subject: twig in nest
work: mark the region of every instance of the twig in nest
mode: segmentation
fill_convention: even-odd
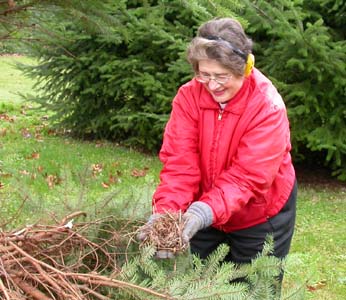
[[[167,213],[163,214],[156,218],[149,224],[148,223],[142,226],[139,230],[147,237],[142,241],[141,246],[149,245],[153,245],[158,250],[168,250],[174,253],[180,253],[185,251],[187,247],[183,241],[182,234],[185,224],[182,218],[181,212],[174,213]]]

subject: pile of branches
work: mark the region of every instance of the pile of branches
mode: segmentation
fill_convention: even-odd
[[[111,228],[102,227],[106,220],[73,224],[73,219],[85,213],[76,212],[54,225],[32,225],[13,232],[0,232],[0,299],[13,300],[35,299],[33,300],[70,299],[82,300],[91,299],[98,299],[103,300],[107,299],[107,289],[140,289],[151,294],[156,294],[154,291],[125,282],[117,279],[120,269],[117,264],[118,246],[124,243],[122,233]],[[97,232],[104,231],[93,239],[87,237],[89,233],[94,231],[92,227],[97,227]]]

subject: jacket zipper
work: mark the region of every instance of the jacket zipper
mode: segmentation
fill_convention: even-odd
[[[218,120],[221,121],[222,119],[222,115],[224,110],[220,109],[219,112],[218,116]]]
[[[221,124],[217,126],[217,131],[216,138],[217,148],[214,149],[215,152],[214,155],[217,155],[215,154],[218,150],[218,145],[220,137],[221,132],[219,131],[221,130],[220,127]],[[215,158],[214,156],[213,162],[212,169],[211,167],[212,174],[211,179],[212,177],[212,186],[214,186],[215,176],[216,176],[215,171],[216,166],[215,165]],[[218,121],[222,121],[222,118],[224,110],[222,109],[220,109],[217,117]]]

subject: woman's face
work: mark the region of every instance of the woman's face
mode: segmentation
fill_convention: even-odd
[[[215,60],[210,60],[208,59],[199,61],[199,72],[195,79],[203,82],[203,84],[212,96],[215,101],[219,103],[224,103],[230,101],[236,94],[240,89],[242,85],[244,80],[243,76],[239,77],[232,74],[229,69],[227,69]]]

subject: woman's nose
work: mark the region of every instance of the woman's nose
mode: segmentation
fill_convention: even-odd
[[[210,90],[214,90],[219,87],[220,84],[215,81],[216,80],[210,79],[209,83],[208,81],[208,86]]]

